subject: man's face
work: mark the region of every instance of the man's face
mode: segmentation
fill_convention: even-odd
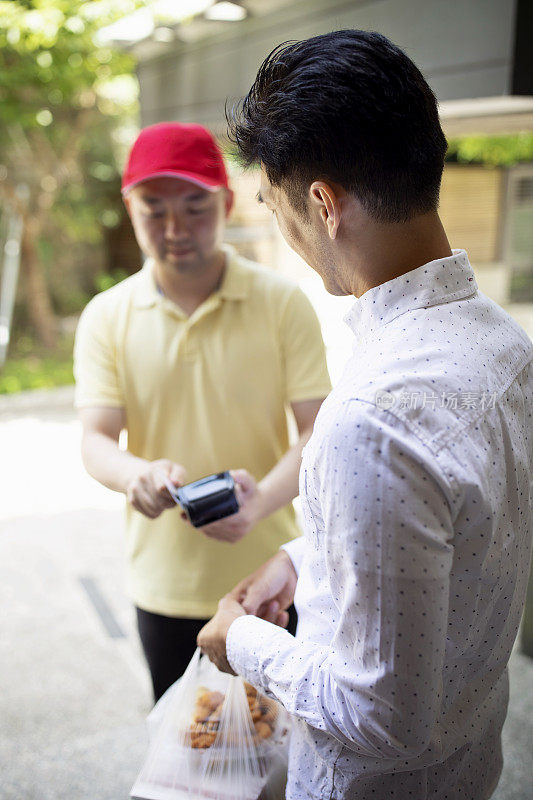
[[[223,238],[225,220],[231,207],[232,193],[223,188],[212,191],[205,190],[188,181],[171,177],[162,177],[148,180],[132,188],[125,199],[139,245],[144,253],[164,268],[183,273],[196,273],[202,270],[220,250]]]
[[[335,267],[325,225],[316,206],[308,201],[308,212],[307,216],[294,209],[284,189],[277,186],[272,186],[262,166],[261,171],[261,182],[259,198],[275,216],[281,233],[288,245],[312,268],[320,275],[328,292],[334,295],[343,295],[351,293],[341,288],[335,273]]]

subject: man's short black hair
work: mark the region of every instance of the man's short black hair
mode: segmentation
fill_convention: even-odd
[[[419,70],[403,51],[380,33],[356,30],[340,30],[297,42],[284,43],[273,50],[263,63],[247,96],[228,114],[229,134],[246,166],[262,163],[271,184],[285,188],[292,205],[302,213],[306,208],[306,196],[311,182],[320,179],[337,182],[359,199],[366,211],[377,220],[385,222],[403,222],[418,214],[436,210],[446,148],[446,140],[440,126],[435,96]]]

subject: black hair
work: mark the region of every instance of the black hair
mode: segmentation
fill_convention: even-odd
[[[379,33],[359,30],[341,30],[299,41],[284,43],[275,48],[264,61],[247,96],[227,112],[230,140],[236,145],[242,162],[247,166],[261,162],[271,184],[285,189],[294,208],[305,214],[307,192],[312,181],[320,179],[336,182],[357,197],[371,217],[384,222],[403,222],[417,214],[436,210],[447,143],[440,125],[435,96],[419,70],[403,51]]]

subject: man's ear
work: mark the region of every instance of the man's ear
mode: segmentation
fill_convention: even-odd
[[[123,196],[123,201],[127,212],[129,217],[131,218],[130,198],[126,196]]]
[[[336,238],[341,216],[340,203],[340,199],[336,192],[331,185],[323,181],[316,181],[311,184],[309,192],[311,201],[318,209],[320,216],[326,227],[329,238],[333,240]]]
[[[226,219],[230,213],[233,206],[234,200],[234,195],[233,191],[228,188],[225,191],[225,213]]]

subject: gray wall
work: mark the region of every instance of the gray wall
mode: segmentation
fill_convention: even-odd
[[[170,119],[200,122],[219,130],[223,130],[223,109],[226,98],[236,98],[246,93],[261,62],[271,49],[284,40],[304,38],[339,28],[352,27],[376,30],[390,37],[415,60],[441,101],[454,99],[505,95],[510,93],[512,78],[516,0],[348,0],[295,0],[290,5],[274,13],[258,18],[251,17],[240,23],[227,23],[227,32],[189,45],[173,45],[160,56],[141,62],[138,71],[141,88],[141,120],[143,125]]]

